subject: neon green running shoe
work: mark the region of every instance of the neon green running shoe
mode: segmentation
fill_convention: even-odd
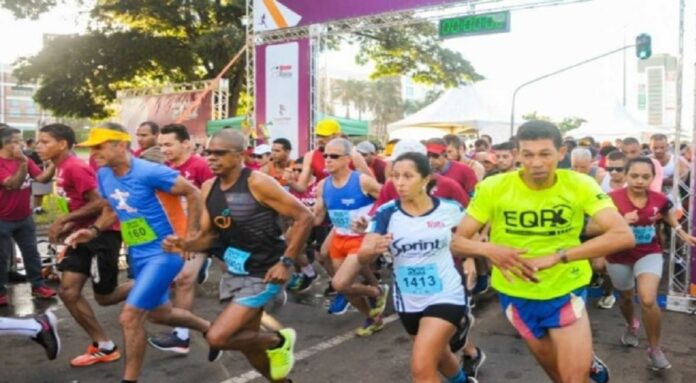
[[[275,349],[265,350],[269,359],[270,369],[270,375],[273,380],[278,380],[286,378],[290,373],[295,364],[294,349],[297,334],[295,330],[290,328],[279,330],[280,335],[284,338],[284,342],[282,346]]]

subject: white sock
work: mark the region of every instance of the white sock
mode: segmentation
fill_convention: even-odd
[[[109,351],[114,350],[115,346],[116,347],[113,341],[109,340],[109,341],[102,342],[98,342],[98,347],[100,350]]]
[[[178,327],[174,329],[174,333],[179,339],[184,340],[184,341],[189,339],[190,336],[188,327],[187,328]]]
[[[310,264],[301,269],[302,273],[311,278],[312,277],[316,276],[316,273],[312,265]]]
[[[37,336],[42,329],[41,324],[32,318],[20,319],[0,317],[0,336],[11,335],[15,335],[33,337]]]

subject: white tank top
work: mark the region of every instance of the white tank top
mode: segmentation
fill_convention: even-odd
[[[663,179],[670,179],[673,177],[675,168],[675,156],[674,154],[670,154],[670,158],[669,162],[665,165],[663,167]]]

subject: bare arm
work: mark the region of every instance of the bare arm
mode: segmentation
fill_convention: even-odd
[[[314,207],[314,225],[316,226],[321,225],[325,218],[326,214],[326,206],[323,200],[323,192],[324,184],[326,179],[321,181],[317,186],[316,193],[316,201]]]
[[[363,156],[354,148],[351,157],[355,169],[361,173],[371,177],[374,177],[372,172],[366,162]]]
[[[45,169],[38,176],[34,177],[34,180],[40,183],[45,183],[50,182],[53,178],[55,174],[55,165],[51,162],[49,162]]]
[[[87,202],[84,206],[59,218],[64,223],[66,223],[79,220],[93,217],[101,213],[104,209],[104,205],[108,205],[108,203],[102,199],[96,189],[92,189],[84,194],[84,198]]]
[[[378,199],[381,189],[382,185],[372,176],[361,174],[360,177],[360,182],[363,193],[370,196],[375,199]]]
[[[302,164],[302,170],[296,182],[288,182],[288,186],[297,192],[302,193],[306,191],[308,187],[309,183],[311,179],[311,164],[315,149],[305,154],[303,163]]]
[[[673,229],[675,230],[677,235],[691,246],[694,246],[696,243],[696,238],[687,233],[683,228],[679,222],[673,209],[669,209],[665,214],[663,220],[665,222]]]
[[[199,232],[181,244],[181,248],[185,251],[191,251],[196,252],[205,251],[209,249],[217,235],[213,229],[209,213],[205,204],[201,202],[200,228]],[[213,178],[203,183],[201,190],[202,197],[201,201],[204,201],[206,200],[212,188],[214,180]],[[174,251],[174,248],[169,250]]]
[[[276,211],[280,215],[292,219],[292,225],[290,229],[293,234],[287,241],[285,256],[294,260],[303,249],[309,235],[313,227],[313,218],[311,213],[307,207],[302,204],[299,200],[286,191],[273,179],[269,176],[254,171],[249,178],[249,187],[252,194],[259,202]]]
[[[178,176],[173,187],[168,191],[172,194],[182,196],[187,200],[187,237],[191,238],[191,237],[199,232],[202,212],[202,203],[200,191],[183,177],[182,176]]]
[[[382,235],[374,233],[369,233],[364,238],[357,254],[360,264],[365,265],[371,264],[381,254],[389,250],[389,245],[393,239],[391,234]]]
[[[20,164],[17,171],[11,176],[6,179],[1,183],[3,187],[9,190],[15,190],[20,188],[24,182],[28,171],[27,158],[23,156],[23,160],[20,160]]]

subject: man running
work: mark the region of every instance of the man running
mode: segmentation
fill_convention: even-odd
[[[282,185],[280,186],[287,187],[288,179],[290,179],[291,174],[285,174],[288,173],[292,173],[291,166],[295,163],[290,159],[290,155],[292,148],[292,144],[287,138],[278,138],[273,141],[271,149],[271,160],[263,167],[260,170],[272,177]]]
[[[62,272],[59,295],[71,315],[90,337],[92,341],[85,353],[71,360],[70,365],[74,367],[82,367],[100,363],[114,362],[120,359],[120,354],[116,346],[99,322],[92,307],[82,293],[85,284],[91,277],[94,297],[98,304],[102,306],[114,305],[125,300],[132,285],[131,281],[118,286],[118,261],[121,244],[121,232],[105,229],[102,233],[89,242],[65,250],[64,256],[57,267]],[[73,128],[62,124],[49,124],[40,129],[36,149],[43,160],[52,162],[56,167],[56,185],[57,203],[60,214],[49,228],[49,239],[52,244],[61,243],[72,232],[90,227],[102,210],[103,201],[98,192],[96,176],[93,169],[72,153],[76,140]]]
[[[500,173],[505,173],[510,172],[515,170],[515,162],[516,152],[513,143],[508,141],[493,146],[493,151],[496,157],[497,161],[497,168]]]
[[[289,278],[296,255],[301,252],[312,227],[312,216],[308,209],[270,177],[260,172],[243,167],[243,152],[246,147],[246,139],[239,131],[222,130],[212,136],[206,153],[210,167],[217,178],[205,182],[202,189],[205,202],[200,234],[190,240],[184,240],[178,236],[171,236],[165,243],[165,248],[186,251],[206,251],[217,236],[226,248],[223,258],[228,270],[223,276],[220,286],[220,300],[229,303],[215,321],[207,334],[207,339],[212,348],[223,350],[237,350],[243,353],[253,367],[270,381],[284,381],[294,366],[293,350],[296,337],[295,331],[289,328],[274,332],[259,331],[264,305],[282,290],[282,286]],[[279,216],[290,218],[293,222],[287,244],[283,240],[278,222]]]
[[[192,184],[199,190],[206,180],[213,178],[213,175],[203,158],[194,154],[190,135],[184,125],[178,124],[170,124],[161,128],[158,138],[158,145],[166,160],[166,165],[179,172],[179,174]],[[195,295],[195,283],[200,276],[201,282],[206,277],[211,261],[206,253],[196,253],[190,255],[183,268],[175,280],[173,306],[186,310],[191,311]],[[148,342],[154,347],[161,350],[182,354],[188,354],[190,347],[189,329],[184,327],[178,327],[173,330],[155,337],[149,337]]]
[[[143,363],[146,345],[144,324],[147,319],[159,324],[192,328],[204,333],[210,328],[210,322],[194,315],[188,311],[173,307],[168,298],[170,284],[182,269],[184,261],[179,254],[163,251],[161,245],[166,236],[176,233],[180,235],[192,235],[199,231],[201,208],[200,192],[175,171],[165,166],[136,158],[130,152],[130,135],[118,124],[108,123],[102,127],[91,129],[88,140],[79,145],[90,148],[90,153],[100,167],[98,173],[98,186],[101,196],[108,201],[95,223],[88,228],[79,230],[66,239],[66,244],[75,247],[79,244],[91,241],[115,222],[120,221],[123,240],[129,247],[135,280],[119,318],[124,334],[126,354],[125,370],[122,383],[136,382]],[[180,195],[186,198],[188,213],[188,224],[180,200]]]
[[[642,155],[641,147],[640,143],[636,138],[632,137],[627,137],[622,140],[621,150],[625,155],[627,161],[638,157]],[[662,192],[663,176],[663,170],[662,166],[658,160],[654,158],[652,158],[656,173],[654,179],[650,185],[650,189],[656,192]]]
[[[438,138],[434,138],[427,141],[426,146],[428,155],[433,171],[447,177],[451,178],[461,185],[467,194],[472,195],[478,179],[471,167],[463,163],[449,160],[447,156],[447,146],[445,140]]]
[[[529,121],[519,128],[516,142],[522,167],[519,171],[502,174],[485,180],[479,185],[463,219],[458,228],[452,251],[456,254],[474,254],[488,258],[493,264],[492,286],[499,292],[501,304],[509,320],[523,338],[532,353],[551,379],[560,382],[585,382],[590,372],[595,381],[608,382],[608,371],[592,353],[592,336],[585,306],[586,290],[591,274],[588,258],[605,256],[634,246],[634,240],[630,230],[608,197],[591,178],[568,170],[556,169],[557,163],[563,156],[562,138],[557,126],[541,121]],[[580,245],[580,238],[585,213],[601,227],[603,234]],[[481,243],[472,239],[487,223],[491,224],[490,243]]]
[[[0,336],[25,336],[39,344],[43,347],[49,360],[54,360],[60,352],[61,347],[60,338],[58,333],[57,318],[50,310],[45,313],[36,315],[32,318],[18,318],[0,317]]]
[[[154,162],[162,162],[164,158],[157,144],[158,137],[161,129],[157,123],[150,121],[145,121],[136,129],[136,136],[139,147],[138,149],[133,151],[133,155],[139,158],[145,156],[150,158]]]
[[[317,190],[317,201],[315,207],[315,223],[320,225],[327,213],[334,227],[334,234],[329,238],[330,242],[329,254],[335,271],[339,275],[341,266],[347,258],[356,256],[364,237],[364,233],[357,233],[351,229],[352,222],[359,217],[368,213],[379,194],[381,187],[374,178],[351,170],[349,166],[349,158],[353,150],[352,144],[345,138],[337,138],[327,143],[324,153],[327,169],[330,175],[319,183]],[[354,278],[340,278],[332,281],[334,288],[346,296],[353,306],[366,316],[365,324],[356,331],[358,336],[369,336],[383,328],[382,315],[385,308],[389,285],[379,285],[372,272],[364,272],[368,279],[367,284],[354,283]],[[371,298],[371,302],[366,298]]]
[[[674,180],[674,176],[675,172],[678,172],[680,179],[685,180],[689,176],[690,168],[689,163],[681,155],[675,155],[670,146],[667,136],[663,134],[655,134],[650,137],[650,147],[652,154],[652,158],[658,161],[662,167],[662,174],[663,190],[665,193],[669,193]]]

